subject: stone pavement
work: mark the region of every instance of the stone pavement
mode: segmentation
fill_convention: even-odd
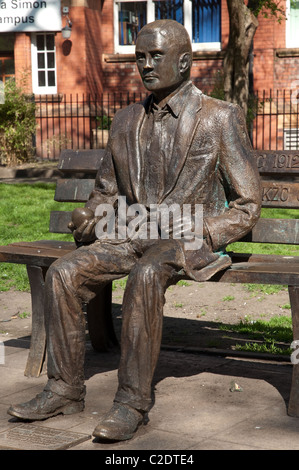
[[[6,411],[10,404],[30,399],[42,390],[46,380],[45,372],[38,378],[28,378],[23,375],[29,347],[29,337],[12,339],[0,334],[0,341],[4,342],[4,363],[0,365],[0,449],[52,450],[71,444],[70,450],[99,450],[115,454],[119,451],[136,452],[143,450],[190,454],[199,450],[299,450],[299,419],[287,416],[286,410],[292,370],[291,364],[278,362],[184,352],[162,349],[154,381],[154,396],[155,404],[150,413],[148,424],[142,427],[132,440],[119,443],[98,443],[91,436],[100,415],[110,408],[117,385],[117,368],[119,357],[118,351],[100,354],[95,352],[87,341],[86,364],[86,382],[87,390],[85,411],[74,415],[54,417],[45,421],[24,424],[8,415]],[[242,391],[230,391],[234,383],[241,387]]]

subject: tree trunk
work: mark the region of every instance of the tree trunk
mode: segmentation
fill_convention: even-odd
[[[247,113],[249,88],[249,58],[250,50],[255,32],[258,26],[258,21],[252,12],[248,9],[243,0],[227,0],[229,15],[229,22],[230,26],[228,46],[224,60],[224,86],[225,100],[239,104],[243,110],[246,117]]]

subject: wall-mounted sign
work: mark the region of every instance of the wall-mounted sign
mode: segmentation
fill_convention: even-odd
[[[61,4],[60,0],[33,0],[29,1],[19,0],[0,0],[0,32],[26,32],[49,31],[61,31]]]

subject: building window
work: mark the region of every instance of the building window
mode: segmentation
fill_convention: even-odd
[[[193,43],[207,43],[212,44],[214,43],[219,44],[220,49],[221,37],[221,8],[220,1],[216,0],[193,0],[192,2],[192,37]]]
[[[299,27],[299,1],[291,0],[287,0],[287,4],[286,15],[287,19],[286,24],[286,47],[290,48],[294,47],[295,48],[299,48],[299,37],[298,33]]]
[[[55,34],[32,34],[32,71],[33,93],[38,94],[53,94],[57,93],[56,61],[55,38]]]
[[[133,53],[138,31],[147,23],[151,22],[158,19],[173,19],[184,25],[189,33],[192,43],[193,50],[221,50],[221,0],[146,0],[148,1],[139,0],[134,2],[126,0],[115,0],[114,8],[115,52],[122,53]]]
[[[4,83],[8,80],[12,78],[14,78],[15,75],[14,58],[6,57],[1,57],[1,52],[0,55],[0,82]]]
[[[184,25],[184,0],[163,0],[154,2],[155,8],[155,19],[159,20],[162,19],[172,19]]]
[[[139,30],[146,24],[147,20],[146,1],[140,2],[123,2],[119,4],[118,20],[119,34],[119,45],[124,46],[128,46],[136,44],[136,38]]]
[[[284,129],[284,150],[298,150],[299,148],[299,129],[297,128],[292,128],[290,129]]]
[[[3,86],[4,82],[15,77],[14,53],[14,33],[4,33],[0,35],[0,85]]]

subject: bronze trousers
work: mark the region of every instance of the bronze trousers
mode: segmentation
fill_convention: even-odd
[[[123,301],[122,316],[121,355],[118,375],[119,384],[114,401],[125,403],[139,410],[146,411],[151,407],[151,384],[160,349],[162,332],[163,308],[165,301],[165,292],[168,286],[175,283],[182,277],[182,269],[184,265],[184,255],[181,244],[176,240],[161,240],[157,241],[141,241],[135,246],[130,243],[114,244],[97,240],[91,245],[80,248],[53,263],[47,273],[45,291],[45,310],[47,341],[48,369],[48,388],[57,393],[73,399],[79,399],[85,395],[84,376],[85,334],[85,322],[82,305],[92,299],[108,282],[128,275]]]

